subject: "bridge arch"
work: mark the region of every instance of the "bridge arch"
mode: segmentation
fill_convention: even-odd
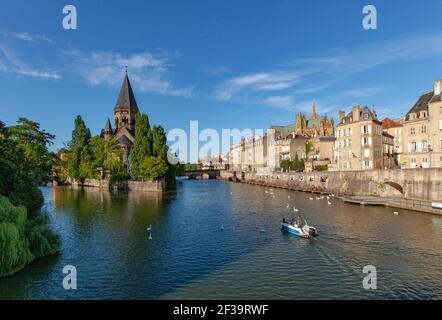
[[[384,184],[391,186],[393,188],[398,191],[404,196],[405,196],[405,193],[403,188],[399,183],[391,181],[384,181]]]

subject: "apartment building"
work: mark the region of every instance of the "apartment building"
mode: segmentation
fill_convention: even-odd
[[[378,169],[382,168],[383,162],[383,148],[382,143],[383,139],[382,128],[382,124],[377,118],[376,112],[367,107],[355,106],[346,116],[344,111],[339,111],[338,116],[338,124],[336,130],[336,136],[334,156],[336,163],[335,170],[357,170]]]
[[[390,169],[397,168],[397,166],[395,162],[394,151],[394,137],[388,133],[384,131],[382,133],[382,146],[383,150],[382,167],[384,169]]]
[[[429,103],[428,107],[429,121],[429,139],[431,148],[429,157],[430,159],[430,167],[442,167],[442,80],[438,80],[434,82],[433,96]]]
[[[402,168],[417,168],[442,167],[442,102],[441,100],[442,80],[435,81],[433,91],[421,95],[413,106],[406,115],[403,124],[403,144],[404,152],[400,163]]]
[[[403,150],[403,139],[402,135],[403,131],[403,126],[401,123],[404,119],[397,120],[393,120],[389,118],[385,118],[382,122],[382,127],[383,131],[393,137],[393,149],[394,167],[400,167],[401,165],[401,158]]]

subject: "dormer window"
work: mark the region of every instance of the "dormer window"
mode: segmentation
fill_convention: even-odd
[[[427,114],[424,110],[422,113],[421,111],[421,116],[422,118],[426,118]]]
[[[367,120],[369,119],[369,115],[366,113],[364,113],[363,116],[364,119]]]

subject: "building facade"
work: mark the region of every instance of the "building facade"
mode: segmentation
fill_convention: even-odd
[[[386,117],[382,122],[382,127],[383,131],[393,137],[393,149],[394,167],[398,167],[402,168],[406,167],[401,164],[402,160],[403,144],[403,136],[402,138],[403,130],[403,126],[401,123],[404,119],[397,120],[393,120]]]
[[[434,84],[433,90],[420,96],[415,104],[408,112],[403,123],[403,156],[400,162],[403,168],[419,168],[442,167],[442,103],[441,98],[442,80],[437,80]]]
[[[383,160],[382,133],[382,124],[377,118],[376,112],[367,107],[355,106],[346,116],[344,111],[339,111],[338,116],[338,124],[336,130],[336,137],[334,153],[334,158],[336,162],[335,170],[359,170],[378,169],[382,168]]]

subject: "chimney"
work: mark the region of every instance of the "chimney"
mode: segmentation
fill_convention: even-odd
[[[359,121],[360,115],[360,109],[361,109],[359,105],[355,106],[354,105],[352,112],[352,117],[354,122]]]
[[[442,80],[436,80],[434,83],[434,95],[436,96],[441,94],[442,92]]]
[[[345,116],[345,111],[338,111],[338,121],[340,125],[342,122],[342,120]]]

